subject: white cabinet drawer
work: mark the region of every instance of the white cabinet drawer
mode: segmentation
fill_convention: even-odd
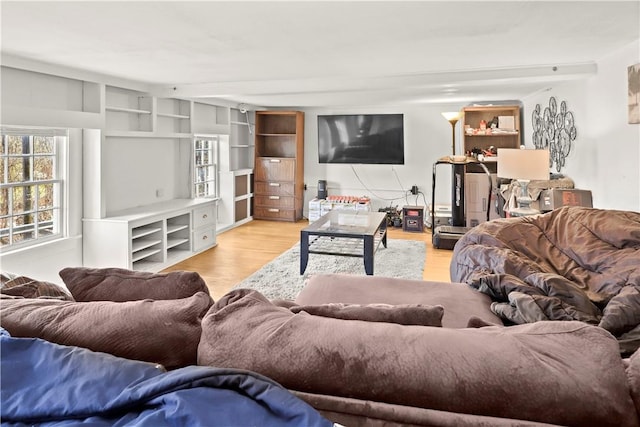
[[[215,212],[215,203],[210,204],[193,210],[193,222],[192,229],[196,230],[201,227],[211,224],[214,224],[216,219]]]
[[[196,252],[211,246],[215,245],[216,241],[215,227],[207,227],[193,232],[193,251]]]

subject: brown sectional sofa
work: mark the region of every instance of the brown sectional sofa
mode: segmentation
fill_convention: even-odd
[[[60,301],[50,298],[32,301],[9,298],[1,300],[0,315],[2,326],[10,332],[38,336],[67,345],[100,346],[97,350],[157,363],[176,352],[175,336],[163,333],[174,321],[186,329],[179,344],[184,364],[194,363],[225,368],[238,368],[263,374],[281,384],[333,421],[346,426],[510,426],[519,425],[638,426],[640,405],[640,356],[621,359],[616,339],[604,329],[577,321],[545,322],[505,327],[491,309],[491,298],[463,284],[330,274],[313,276],[295,301],[270,301],[254,290],[235,290],[215,303],[192,275],[151,275],[122,271],[71,269],[62,273],[67,279],[84,285],[68,287],[74,295],[84,295],[86,302]],[[387,316],[390,306],[424,309],[436,326],[407,325],[395,320],[376,321],[376,315]],[[102,331],[113,318],[115,332],[95,343],[86,340],[94,317],[100,320]],[[134,343],[154,341],[155,352],[140,352]],[[344,313],[352,317],[354,312],[367,314],[369,320],[345,320]],[[120,302],[87,300],[87,288],[101,299],[112,298]],[[59,323],[51,313],[62,308],[69,316]],[[175,301],[167,290],[181,282]],[[118,297],[119,288],[126,286],[127,302]],[[29,327],[28,322],[42,325],[45,318],[49,328]],[[157,308],[163,315],[147,316]],[[184,307],[194,307],[189,313],[186,320]],[[43,318],[34,307],[47,313]],[[145,299],[152,294],[156,300]]]
[[[399,366],[388,386],[399,392],[413,378],[420,378],[421,384],[410,392],[422,395],[425,400],[416,405],[409,395],[397,402],[329,396],[320,393],[296,392],[329,418],[350,426],[390,425],[451,426],[506,425],[579,425],[584,426],[637,425],[640,402],[638,398],[640,354],[628,359],[620,358],[616,339],[601,328],[578,322],[539,322],[527,325],[504,327],[501,320],[491,310],[491,298],[463,284],[430,282],[363,276],[329,275],[313,276],[294,302],[305,305],[344,302],[367,305],[372,303],[443,305],[442,328],[422,328],[422,341],[408,334],[398,341],[406,343],[401,349],[411,352],[412,370]],[[392,354],[393,344],[402,345],[395,340],[378,345],[383,354]],[[447,395],[445,403],[438,399]]]

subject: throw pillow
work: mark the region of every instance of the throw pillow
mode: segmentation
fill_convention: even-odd
[[[251,370],[267,376],[292,390],[418,407],[451,412],[568,425],[638,426],[638,418],[628,390],[625,372],[615,339],[603,329],[580,322],[541,322],[504,328],[488,326],[480,329],[450,329],[345,320],[309,315],[303,312],[296,314],[285,308],[275,306],[258,292],[244,289],[213,306],[202,321],[203,333],[198,350],[198,364]]]
[[[406,304],[402,305],[374,304],[357,304],[327,303],[329,304],[293,306],[289,308],[293,313],[306,312],[311,315],[327,317],[348,320],[358,320],[376,322],[394,323],[404,325],[416,325],[441,327],[444,309],[441,305],[431,306]]]
[[[183,271],[178,271],[166,273],[153,273],[117,268],[99,268],[72,267],[61,270],[59,274],[75,299],[80,302],[93,301],[116,301],[121,302],[147,299],[162,300],[186,298],[198,292],[202,292],[209,295],[209,291],[205,282],[197,272]]]
[[[161,364],[168,369],[172,369],[195,364],[198,344],[201,336],[201,320],[211,305],[211,298],[207,294],[200,292],[188,298],[162,301],[145,300],[126,302],[97,301],[84,303],[37,299],[0,299],[0,314],[2,326],[14,337],[27,337],[40,338],[59,344],[77,346],[111,354],[121,357]]]
[[[0,293],[16,297],[31,298],[46,298],[73,301],[73,297],[62,287],[55,284],[43,281],[39,281],[25,276],[17,276],[2,274],[2,281],[0,287]]]

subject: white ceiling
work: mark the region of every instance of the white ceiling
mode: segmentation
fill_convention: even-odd
[[[587,77],[596,72],[595,62],[619,48],[640,38],[640,1],[344,1],[193,1],[126,1],[46,1],[1,1],[1,47],[5,58],[21,58],[87,70],[132,80],[152,83],[177,96],[211,97],[249,105],[298,107],[368,105],[442,104],[507,99],[522,99],[562,80]]]

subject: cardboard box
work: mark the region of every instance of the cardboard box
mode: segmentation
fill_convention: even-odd
[[[555,188],[542,191],[539,198],[539,209],[543,212],[547,212],[563,206],[573,206],[592,207],[592,194],[590,190],[570,189],[561,189]]]
[[[490,186],[488,176],[484,173],[467,173],[465,176],[465,211],[466,227],[472,227],[486,221],[487,215],[487,207],[490,211],[489,219],[495,219],[500,217],[496,210],[496,204],[497,196],[494,190],[489,197]],[[496,188],[496,174],[491,174],[491,186],[492,190]]]
[[[319,210],[321,209],[321,205],[326,201],[323,199],[319,199],[315,198],[309,201],[309,210]]]

